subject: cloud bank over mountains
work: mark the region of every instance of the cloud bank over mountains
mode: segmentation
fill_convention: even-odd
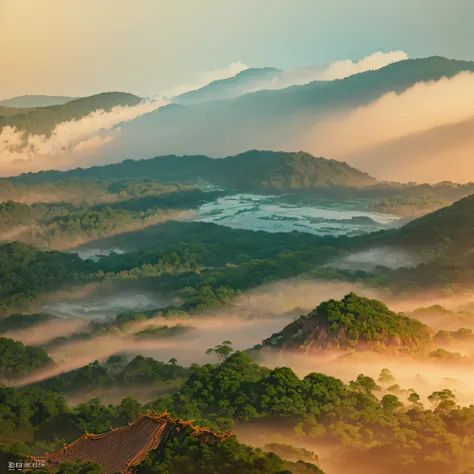
[[[85,117],[58,124],[50,135],[26,135],[21,131],[8,126],[0,130],[0,174],[4,176],[29,171],[54,168],[65,169],[77,166],[91,165],[101,160],[100,147],[113,141],[121,132],[120,124],[131,121],[168,103],[164,97],[172,97],[201,88],[213,82],[233,77],[249,68],[243,62],[237,61],[226,68],[206,71],[197,75],[191,82],[181,84],[161,93],[159,98],[146,101],[133,107],[114,107],[111,111],[97,110]],[[281,72],[275,80],[262,82],[259,89],[277,89],[318,80],[329,80],[346,77],[353,74],[383,67],[390,63],[406,59],[407,55],[403,51],[384,53],[378,52],[355,62],[348,60],[337,61],[325,67],[313,66]],[[142,157],[138,155],[133,158]]]
[[[330,81],[339,79],[343,79],[352,75],[368,71],[380,69],[393,63],[408,59],[408,55],[402,51],[396,51],[387,53],[377,52],[365,57],[359,61],[345,60],[336,61],[324,67],[318,66],[310,66],[282,71],[278,76],[263,84],[258,88],[253,89],[252,92],[265,89],[271,90],[280,89],[297,85],[303,85],[313,81]]]
[[[43,169],[66,169],[120,161],[127,158],[144,158],[167,153],[224,156],[255,148],[292,151],[303,150],[315,155],[343,160],[381,179],[390,180],[432,182],[447,180],[465,182],[474,178],[469,174],[474,141],[472,132],[474,120],[474,73],[465,71],[450,78],[415,83],[401,92],[385,91],[362,106],[339,99],[338,106],[301,103],[296,115],[290,121],[287,115],[271,112],[271,107],[281,103],[279,96],[268,107],[268,101],[260,103],[260,94],[246,96],[237,102],[221,101],[225,105],[201,104],[198,108],[177,106],[176,112],[156,110],[170,103],[164,96],[172,97],[223,79],[234,77],[248,68],[238,60],[227,68],[202,73],[187,84],[181,84],[159,97],[130,107],[118,106],[108,112],[97,110],[82,118],[58,124],[50,135],[29,135],[8,126],[0,130],[0,174],[4,176]],[[278,89],[307,84],[314,81],[331,81],[378,69],[408,59],[405,52],[395,51],[387,53],[377,52],[358,61],[337,61],[325,67],[309,67],[277,72],[276,76],[259,84],[259,89]]]
[[[0,130],[0,173],[6,175],[28,171],[38,171],[42,169],[65,169],[76,166],[83,165],[103,145],[112,141],[120,132],[119,125],[132,120],[167,104],[168,102],[160,97],[153,100],[144,101],[135,106],[116,106],[109,111],[97,110],[82,118],[63,122],[57,125],[49,136],[30,134],[26,136],[24,132],[8,126]]]
[[[464,182],[474,179],[472,172],[472,154],[474,150],[474,72],[462,72],[451,78],[443,78],[438,81],[418,83],[399,95],[394,92],[387,93],[366,106],[350,110],[346,113],[329,117],[327,121],[315,125],[312,130],[312,136],[306,146],[312,148],[317,147],[320,153],[344,160],[364,170],[368,169],[380,179],[398,181],[436,182],[446,180]]]

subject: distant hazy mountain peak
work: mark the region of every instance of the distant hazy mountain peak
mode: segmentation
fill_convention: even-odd
[[[184,105],[188,105],[201,103],[209,101],[234,98],[247,92],[261,83],[270,81],[278,76],[282,71],[278,69],[270,67],[264,67],[262,68],[249,68],[242,71],[231,77],[224,79],[216,80],[199,89],[190,91],[182,94],[174,98],[173,102]]]
[[[7,99],[0,101],[0,106],[16,108],[35,108],[52,106],[57,105],[61,105],[76,99],[75,97],[59,96],[37,95],[28,95],[19,96]]]

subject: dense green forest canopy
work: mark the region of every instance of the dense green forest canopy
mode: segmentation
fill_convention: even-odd
[[[273,453],[266,453],[259,449],[251,448],[242,444],[234,437],[212,446],[206,444],[191,436],[189,432],[184,440],[177,438],[166,444],[163,451],[155,451],[138,467],[137,474],[180,474],[184,473],[205,474],[210,472],[222,474],[231,474],[235,473],[244,474],[262,473],[271,474],[323,474],[322,470],[312,464],[301,461],[293,462],[286,462]]]
[[[283,233],[272,234],[227,228],[211,224],[168,222],[154,227],[143,234],[130,233],[118,235],[112,246],[99,241],[99,248],[121,247],[121,241],[149,250],[141,250],[120,255],[116,254],[100,258],[98,262],[84,261],[76,255],[56,252],[44,252],[19,243],[0,244],[0,250],[4,263],[2,268],[4,285],[3,304],[12,308],[25,306],[43,293],[72,285],[92,281],[129,279],[138,280],[158,292],[189,290],[188,297],[201,295],[206,298],[221,288],[231,289],[232,293],[304,273],[347,253],[345,249],[348,240],[331,237],[319,238],[310,234],[298,233],[289,234]]]
[[[0,311],[4,314],[8,313],[8,307],[27,307],[32,300],[44,293],[56,291],[63,285],[72,284],[84,280],[90,262],[85,262],[74,254],[66,254],[59,252],[42,252],[31,246],[21,244],[16,242],[0,245],[0,259],[2,263],[0,267]]]
[[[4,289],[1,303],[9,307],[20,307],[44,293],[77,282],[108,279],[139,279],[159,292],[188,290],[189,307],[203,308],[210,301],[222,301],[216,294],[216,290],[232,294],[267,283],[304,274],[317,278],[347,280],[387,288],[393,291],[409,291],[415,286],[449,287],[453,289],[472,280],[471,255],[460,254],[461,248],[469,248],[469,209],[463,219],[465,205],[470,203],[470,197],[451,206],[410,223],[398,230],[380,232],[355,238],[326,236],[320,237],[306,233],[271,233],[234,229],[213,224],[170,221],[138,231],[121,233],[115,236],[99,239],[100,235],[120,231],[120,221],[126,226],[135,219],[141,225],[151,218],[161,218],[162,213],[140,214],[144,211],[122,211],[113,207],[101,206],[74,211],[60,211],[44,229],[49,229],[51,237],[92,239],[97,248],[125,248],[132,251],[121,255],[115,254],[100,258],[98,262],[84,261],[73,255],[43,252],[17,243],[0,245]],[[329,264],[353,253],[378,247],[410,250],[422,247],[427,258],[426,262],[415,267],[396,270],[377,268],[373,272],[330,269]],[[2,205],[5,224],[40,220],[34,213],[43,211],[25,205],[8,202]],[[433,238],[434,230],[422,230],[433,218],[443,237]],[[180,207],[180,199],[175,199],[173,193],[157,196],[165,206],[168,198]],[[203,199],[199,191],[186,191],[190,203]],[[452,214],[462,221],[457,227],[450,224]],[[443,238],[444,245],[437,242]]]
[[[220,430],[253,426],[271,442],[271,434],[293,432],[292,441],[337,449],[331,457],[337,469],[356,459],[360,468],[375,467],[386,474],[430,472],[441,474],[468,472],[474,461],[474,453],[468,441],[473,435],[474,406],[462,407],[457,405],[454,393],[447,389],[433,392],[428,398],[429,407],[425,408],[416,392],[409,390],[406,402],[378,386],[375,380],[361,374],[349,384],[320,373],[311,373],[300,379],[288,368],[269,369],[260,366],[251,360],[248,354],[236,352],[217,365],[209,364],[182,369],[172,360],[166,364],[138,356],[129,362],[118,356],[111,357],[105,365],[94,363],[79,370],[21,389],[0,387],[0,404],[5,415],[0,421],[0,440],[2,455],[8,459],[32,453],[37,455],[47,450],[51,452],[80,435],[83,430],[100,433],[134,420],[141,411],[169,409],[173,415],[194,419],[199,423]],[[204,473],[204,462],[215,463],[215,473],[260,472],[288,472],[296,474],[318,472],[316,467],[304,463],[292,464],[282,463],[281,458],[247,448],[233,439],[214,450],[189,439],[185,444],[178,440],[167,445],[165,451],[153,452],[140,467],[141,472],[179,472],[183,465],[192,465],[195,473]],[[131,382],[148,384],[154,381],[173,380],[177,377],[185,380],[177,391],[165,394],[143,406],[135,399],[127,397],[117,406],[104,406],[97,398],[70,408],[62,396],[83,384],[104,384],[106,380],[127,385]],[[295,451],[285,454],[280,448],[280,456],[295,455]],[[231,465],[222,462],[225,457]]]
[[[82,243],[101,239],[107,236],[144,228],[163,221],[183,217],[206,202],[212,201],[224,194],[220,192],[204,192],[198,189],[189,189],[185,186],[165,186],[153,181],[135,183],[129,181],[125,183],[115,182],[108,184],[103,183],[78,183],[73,180],[73,195],[75,184],[79,189],[84,184],[84,192],[93,191],[88,197],[90,205],[85,198],[79,205],[76,201],[76,195],[72,198],[76,204],[66,202],[28,204],[10,200],[0,203],[0,236],[5,240],[15,240],[42,248],[63,249],[77,246]],[[63,190],[68,195],[67,185],[60,182],[58,198]],[[101,200],[113,202],[104,204]],[[99,202],[94,204],[94,198]]]
[[[102,363],[96,361],[83,367],[54,376],[36,384],[34,384],[46,390],[51,390],[65,395],[77,392],[102,388],[119,387],[125,385],[132,386],[159,386],[162,381],[170,384],[183,381],[190,374],[190,369],[180,366],[174,359],[164,363],[148,357],[137,356],[130,360],[122,355],[113,355]]]
[[[387,393],[378,399],[373,392],[381,390],[373,379],[360,374],[353,382],[346,385],[336,378],[313,372],[300,380],[289,368],[266,369],[251,361],[247,354],[235,353],[219,366],[206,365],[195,369],[178,393],[163,397],[150,405],[156,408],[166,407],[176,414],[196,418],[205,417],[225,427],[233,423],[265,428],[275,432],[293,427],[292,441],[305,440],[321,446],[333,443],[341,444],[346,447],[337,454],[339,469],[355,458],[365,468],[376,466],[382,472],[393,474],[400,472],[416,473],[420,472],[453,473],[461,466],[468,468],[474,460],[472,450],[464,444],[472,430],[471,421],[474,414],[474,406],[462,408],[456,406],[454,394],[448,390],[433,393],[429,398],[430,408],[423,408],[416,393],[411,391],[406,407],[395,395]],[[451,439],[454,444],[447,448],[446,439]]]
[[[48,313],[40,313],[28,314],[16,313],[4,318],[0,319],[0,334],[9,331],[29,328],[57,319],[57,317]]]
[[[2,230],[7,237],[13,234],[15,240],[45,248],[61,249],[74,247],[81,243],[96,240],[106,236],[146,227],[179,215],[166,208],[155,207],[137,211],[129,211],[105,205],[92,209],[84,207],[77,209],[69,209],[65,207],[50,207],[42,205],[33,207],[8,201],[4,204],[0,204],[0,218],[2,218]]]
[[[100,433],[134,420],[142,412],[147,411],[147,407],[143,406],[131,397],[124,398],[118,406],[103,406],[97,398],[72,408],[67,405],[63,397],[55,391],[34,387],[19,390],[0,386],[0,402],[4,416],[0,422],[0,460],[5,462],[23,460],[29,455],[43,455],[45,450],[53,451],[60,449],[65,442],[71,442],[84,431]],[[190,432],[181,432],[179,438],[172,438],[160,449],[152,452],[138,468],[140,472],[181,473],[184,465],[191,472],[200,473],[209,472],[209,466],[213,466],[213,472],[225,474],[238,473],[310,474],[322,472],[316,466],[301,462],[286,462],[274,454],[268,454],[259,449],[255,449],[242,444],[234,437],[216,445],[207,445],[192,436]],[[94,474],[100,472],[100,468],[89,463],[60,465],[56,473]],[[210,424],[202,419],[201,424]]]
[[[46,221],[42,228],[50,239],[92,239],[97,248],[126,248],[130,253],[99,258],[97,263],[84,261],[73,255],[43,252],[17,243],[1,245],[3,281],[2,305],[20,308],[44,293],[73,283],[107,279],[111,280],[134,279],[154,287],[156,292],[186,291],[187,308],[201,308],[222,302],[216,291],[230,295],[267,283],[306,274],[314,278],[347,280],[387,288],[393,291],[410,292],[416,287],[438,287],[453,291],[469,284],[473,279],[469,241],[470,198],[466,198],[446,208],[411,222],[400,229],[380,232],[354,238],[326,236],[320,237],[306,233],[271,233],[234,229],[213,224],[172,221],[149,226],[153,219],[163,219],[162,207],[143,213],[138,203],[134,210],[123,210],[114,206],[100,205],[75,211],[64,207],[30,206],[9,202],[0,206],[4,225],[17,230],[22,223]],[[331,269],[331,262],[370,248],[420,250],[426,261],[414,267],[395,270],[379,267],[371,271]],[[160,206],[178,209],[207,199],[197,190],[188,190],[181,203],[180,192],[156,195]],[[130,225],[147,225],[146,230],[123,232],[113,237],[98,238],[125,229]]]
[[[0,337],[0,380],[4,381],[31,374],[36,370],[45,368],[53,365],[53,361],[43,349],[31,346],[25,345],[20,342],[4,337]]]

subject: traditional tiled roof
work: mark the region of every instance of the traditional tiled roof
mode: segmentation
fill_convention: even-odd
[[[192,431],[192,435],[200,438],[207,443],[213,443],[227,438],[233,434],[229,432],[218,434],[207,428],[195,427],[192,422],[170,417],[168,412],[158,414],[149,412],[141,415],[134,422],[98,435],[86,433],[71,444],[65,445],[63,449],[53,454],[46,453],[46,457],[37,457],[33,459],[51,464],[56,464],[78,460],[95,462],[101,466],[103,474],[126,473],[131,472],[131,468],[141,463],[145,458],[149,451],[155,449],[183,428],[190,427]]]

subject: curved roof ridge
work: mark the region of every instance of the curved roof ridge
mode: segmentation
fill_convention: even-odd
[[[150,451],[159,447],[161,443],[165,444],[172,433],[188,428],[191,436],[199,437],[205,443],[213,443],[224,440],[233,435],[231,430],[221,433],[216,433],[212,428],[196,426],[193,420],[184,420],[173,416],[166,410],[160,414],[150,410],[146,413],[142,413],[133,421],[120,427],[112,428],[108,431],[100,434],[85,433],[75,440],[54,453],[48,453],[40,457],[34,456],[30,459],[44,461],[55,464],[73,458],[93,461],[103,466],[104,474],[111,474],[119,469],[122,474],[131,472],[133,467],[141,463]]]
[[[96,434],[92,433],[88,433],[86,429],[85,433],[81,436],[86,437],[90,439],[100,439],[124,430],[135,424],[144,418],[147,417],[145,414],[140,414],[139,417],[134,420],[134,421],[122,426],[114,428],[110,427],[110,430],[107,431],[103,433]],[[75,443],[77,441],[82,438],[79,438],[79,439],[69,444],[68,447]]]

